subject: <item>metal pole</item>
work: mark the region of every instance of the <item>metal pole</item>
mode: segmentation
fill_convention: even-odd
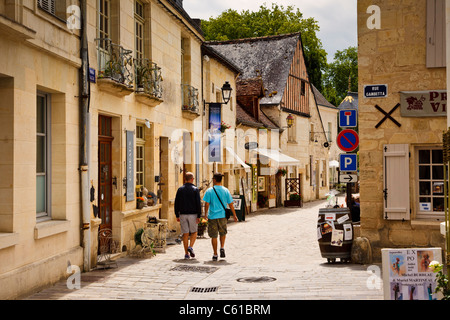
[[[80,180],[81,184],[80,188],[82,231],[83,263],[83,270],[86,272],[91,269],[90,251],[90,217],[89,168],[89,127],[89,100],[90,96],[89,83],[88,39],[87,38],[87,0],[80,0],[81,10],[81,55],[82,65],[80,71],[80,144]]]

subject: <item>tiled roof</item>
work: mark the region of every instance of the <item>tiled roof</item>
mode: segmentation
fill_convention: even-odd
[[[242,72],[241,77],[244,79],[262,76],[264,87],[270,92],[278,92],[275,95],[264,97],[260,100],[261,105],[277,105],[281,103],[292,62],[297,46],[298,41],[300,41],[300,33],[294,33],[283,35],[273,36],[217,42],[206,42],[206,45],[213,48],[228,60],[232,61]]]
[[[312,86],[313,92],[316,98],[317,103],[318,105],[327,107],[331,108],[336,109],[337,107],[330,103],[322,94],[313,84],[311,84]]]
[[[264,113],[260,112],[260,121],[257,120],[246,111],[238,104],[237,103],[236,112],[236,117],[237,123],[238,123],[249,126],[258,128],[262,128],[264,127],[270,129],[278,129],[277,125],[272,122]]]

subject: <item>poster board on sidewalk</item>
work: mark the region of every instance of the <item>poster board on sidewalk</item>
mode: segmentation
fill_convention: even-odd
[[[406,249],[382,249],[383,286],[384,290],[384,300],[435,300],[439,298],[434,293],[436,285],[435,280],[436,276],[428,267],[432,261],[437,261],[442,264],[442,252],[441,248],[410,248]]]

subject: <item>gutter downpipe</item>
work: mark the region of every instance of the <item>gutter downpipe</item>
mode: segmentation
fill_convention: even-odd
[[[82,234],[83,260],[83,271],[87,272],[91,270],[90,247],[90,232],[90,222],[91,216],[90,212],[89,187],[89,156],[90,116],[89,112],[90,96],[89,65],[87,31],[87,0],[80,0],[81,10],[81,57],[82,65],[80,71],[80,123],[81,121],[80,130],[80,178],[81,184],[80,188],[81,210],[81,218],[82,222],[81,226]]]

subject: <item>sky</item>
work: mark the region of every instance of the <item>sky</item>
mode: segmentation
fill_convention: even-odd
[[[266,0],[260,1],[252,0],[184,0],[182,5],[191,18],[198,18],[207,20],[211,17],[216,17],[226,10],[231,8],[239,12],[245,10],[258,11],[260,6],[265,3],[271,9],[272,3],[276,3],[285,7],[292,4],[295,8],[299,8],[305,18],[313,17],[318,22],[320,29],[318,36],[321,40],[324,48],[328,54],[328,62],[333,61],[334,55],[337,50],[342,50],[352,46],[357,46],[357,0],[344,0],[340,1],[332,0],[278,0],[274,1]]]

